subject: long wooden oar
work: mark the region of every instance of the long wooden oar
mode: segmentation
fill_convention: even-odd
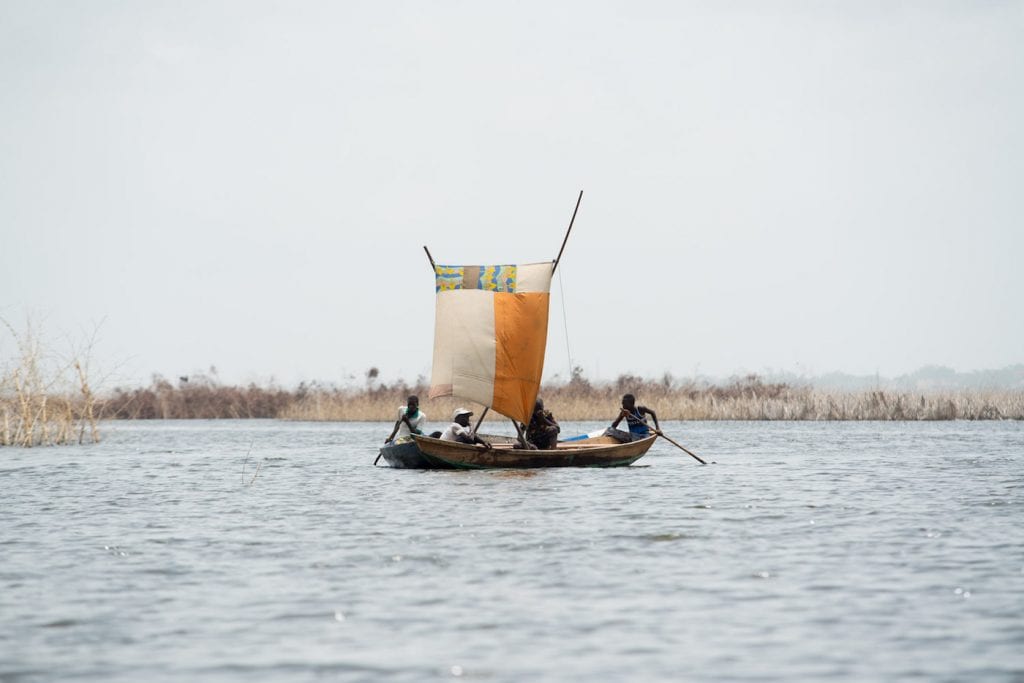
[[[671,443],[698,461],[702,464],[708,464],[707,462],[684,447],[658,430],[654,433],[663,438]]]

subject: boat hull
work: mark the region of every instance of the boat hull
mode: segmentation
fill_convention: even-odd
[[[435,461],[422,452],[414,441],[409,441],[397,444],[389,444],[380,449],[380,455],[390,467],[401,469],[451,469],[453,468],[442,461]]]
[[[523,469],[557,467],[614,467],[630,465],[644,455],[654,443],[656,436],[627,443],[583,443],[561,442],[555,449],[543,450],[524,450],[511,448],[511,444],[497,444],[489,450],[479,446],[421,436],[413,436],[418,448],[429,462],[439,462],[451,469]]]
[[[431,457],[420,449],[415,441],[410,440],[397,443],[389,443],[380,449],[380,455],[390,467],[401,469],[453,469],[453,466],[442,460]],[[481,434],[481,438],[500,447],[509,447],[517,441],[513,437]]]

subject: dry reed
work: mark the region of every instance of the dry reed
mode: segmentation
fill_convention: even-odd
[[[0,446],[28,447],[100,441],[99,416],[95,409],[96,398],[90,384],[88,358],[95,336],[89,339],[84,349],[64,357],[54,352],[43,344],[37,327],[29,320],[22,332],[1,318],[0,323],[8,332],[16,350],[15,354],[0,370],[0,411],[2,418],[0,429]]]
[[[917,392],[884,390],[862,391],[842,391],[775,383],[764,383],[754,375],[723,385],[710,385],[688,382],[681,385],[628,378],[602,386],[566,386],[549,388],[545,394],[546,404],[557,406],[563,419],[583,420],[614,416],[622,393],[628,391],[637,395],[638,401],[656,411],[661,420],[950,420],[1024,419],[1024,392],[990,391]]]
[[[1011,390],[924,392],[882,390],[868,391],[843,391],[767,382],[753,375],[723,385],[674,380],[667,376],[659,382],[625,375],[613,382],[592,383],[578,375],[569,383],[542,387],[542,397],[559,420],[611,420],[616,416],[622,393],[636,393],[639,403],[656,411],[660,420],[953,420],[1024,419],[1024,392]],[[226,386],[209,377],[203,375],[181,378],[176,385],[157,375],[148,388],[118,389],[95,401],[94,414],[116,419],[219,419],[262,418],[317,421],[393,421],[409,394],[418,394],[429,422],[439,427],[447,423],[454,408],[467,402],[450,398],[430,399],[425,385],[377,385],[370,376],[365,387],[342,387],[317,383],[303,384],[291,391],[274,386]],[[482,407],[469,404],[479,418]],[[58,400],[58,412],[68,409]],[[487,420],[506,419],[489,414]]]
[[[579,377],[567,384],[542,387],[542,393],[547,407],[561,420],[612,420],[616,416],[622,393],[636,393],[639,403],[656,411],[661,420],[954,420],[1024,419],[1024,391],[957,391],[943,392],[873,391],[835,391],[777,383],[765,383],[756,376],[749,376],[724,385],[701,384],[694,382],[678,383],[667,377],[659,382],[624,375],[614,382],[593,384]],[[449,398],[428,400],[426,386],[400,386],[362,389],[319,389],[288,405],[278,417],[296,420],[337,420],[360,421],[393,420],[409,392],[419,394],[424,410],[432,421],[444,424],[459,401]]]

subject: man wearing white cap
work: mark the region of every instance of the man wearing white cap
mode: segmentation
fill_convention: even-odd
[[[442,440],[447,440],[470,444],[480,444],[489,450],[491,445],[478,437],[469,426],[469,420],[473,412],[461,407],[454,409],[452,417],[453,422],[444,432],[441,437]]]

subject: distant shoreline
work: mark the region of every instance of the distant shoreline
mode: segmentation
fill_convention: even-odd
[[[814,421],[837,420],[857,421],[880,420],[1024,420],[1024,391],[1002,390],[948,390],[922,391],[821,389],[780,383],[766,383],[754,375],[722,385],[701,385],[629,378],[617,382],[593,383],[580,379],[566,384],[543,386],[540,394],[559,420],[598,421],[615,419],[623,392],[635,393],[639,403],[653,409],[662,420],[791,420]],[[257,386],[227,386],[203,378],[174,385],[161,379],[144,388],[117,391],[97,401],[96,413],[107,419],[226,419],[262,418],[317,421],[391,421],[410,393],[420,396],[422,408],[433,422],[444,423],[454,408],[467,402],[450,398],[428,399],[428,386],[403,384],[346,388],[316,384],[302,385],[293,390]],[[480,414],[481,406],[468,406]]]
[[[0,446],[37,446],[100,441],[103,421],[162,419],[269,419],[334,422],[393,421],[409,394],[417,394],[430,424],[445,425],[455,407],[465,405],[480,415],[483,407],[451,398],[430,399],[427,385],[369,385],[359,388],[304,383],[295,389],[256,385],[240,386],[223,385],[210,377],[182,378],[176,385],[158,377],[147,387],[94,393],[83,374],[78,385],[59,393],[36,390],[42,383],[20,384],[16,391],[0,392]],[[925,391],[824,389],[764,381],[753,375],[722,385],[716,385],[625,377],[610,383],[593,383],[578,377],[566,384],[542,386],[540,395],[559,421],[611,421],[616,417],[623,392],[635,394],[639,404],[654,410],[663,421],[928,421],[949,420],[1024,420],[1024,391],[967,389]],[[507,419],[490,413],[487,421]]]

